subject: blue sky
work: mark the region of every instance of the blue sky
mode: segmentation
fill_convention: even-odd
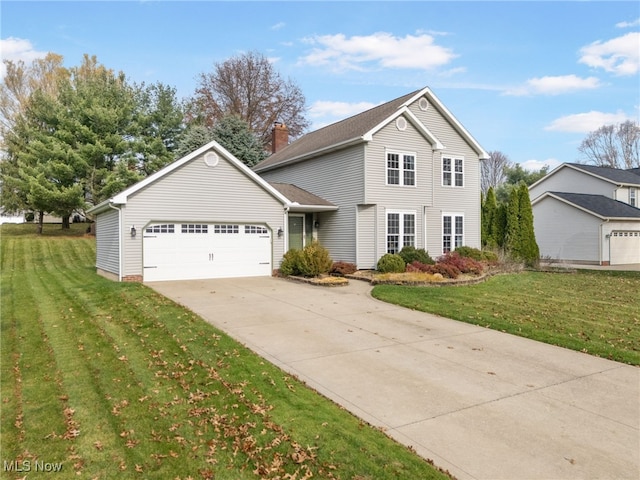
[[[175,87],[182,98],[194,93],[199,73],[212,72],[214,64],[249,51],[257,51],[272,60],[277,71],[299,85],[306,98],[313,129],[341,119],[428,85],[486,150],[498,150],[529,169],[581,160],[577,148],[588,133],[604,124],[640,119],[640,2],[484,2],[480,1],[344,2],[267,2],[161,1],[61,2],[1,1],[1,58],[30,61],[51,51],[63,55],[67,66],[80,65],[84,53],[97,56],[99,62],[137,82],[160,82]]]

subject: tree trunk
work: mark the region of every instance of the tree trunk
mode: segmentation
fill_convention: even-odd
[[[70,215],[66,215],[62,217],[62,229],[70,229]]]
[[[43,229],[43,225],[44,213],[43,211],[39,211],[38,223],[37,232],[38,235],[42,235]]]

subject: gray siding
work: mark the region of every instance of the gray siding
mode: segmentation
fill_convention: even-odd
[[[356,262],[356,225],[357,205],[363,203],[364,194],[363,177],[363,146],[354,146],[325,156],[262,173],[261,176],[268,181],[294,184],[339,206],[337,211],[319,215],[318,241],[329,250],[334,260]]]
[[[375,269],[377,264],[377,240],[375,232],[377,231],[376,222],[376,215],[377,205],[358,205],[357,230],[357,259],[356,264],[362,269]]]
[[[111,209],[97,216],[96,221],[96,268],[118,275],[120,274],[120,266],[119,262],[120,258],[119,219],[119,211]]]
[[[565,192],[603,195],[609,198],[615,198],[615,194],[616,186],[609,182],[597,178],[583,172],[578,171],[568,166],[564,166],[546,177],[536,185],[530,188],[530,198],[533,200],[546,192]]]
[[[533,206],[535,236],[540,249],[540,254],[542,258],[546,257],[552,260],[584,262],[599,262],[599,242],[601,221],[596,217],[550,197],[546,197]]]
[[[283,204],[255,182],[237,167],[221,157],[219,163],[214,167],[206,166],[201,155],[129,197],[126,207],[123,210],[123,220],[125,260],[124,275],[142,275],[143,230],[146,225],[152,222],[165,222],[169,223],[192,222],[210,223],[214,222],[231,223],[248,223],[265,225],[272,230],[273,246],[273,261],[274,269],[278,267],[284,252],[284,238],[278,238],[277,232],[278,228],[285,228]],[[134,240],[127,233],[134,224],[140,233]]]

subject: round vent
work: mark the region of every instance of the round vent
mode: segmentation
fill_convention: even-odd
[[[218,164],[219,160],[219,156],[214,152],[207,152],[204,156],[204,160],[206,165],[210,167],[214,167]]]
[[[402,131],[406,130],[407,126],[407,122],[405,118],[403,117],[398,117],[396,121],[396,125],[397,129]]]
[[[427,100],[428,99],[422,98],[419,101],[419,108],[424,111],[428,110],[429,104]]]

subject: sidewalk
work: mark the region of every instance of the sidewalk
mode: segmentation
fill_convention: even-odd
[[[237,279],[155,283],[148,286],[188,307],[242,343],[366,421],[385,430],[391,436],[461,479],[639,479],[640,473],[640,369],[491,330],[383,303],[371,298],[369,284],[352,281],[348,287],[325,288],[265,277]]]

